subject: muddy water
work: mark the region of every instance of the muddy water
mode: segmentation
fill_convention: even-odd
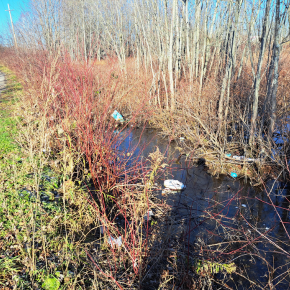
[[[222,258],[226,262],[232,261],[243,270],[242,274],[257,284],[254,288],[264,287],[269,279],[269,268],[272,272],[271,280],[276,289],[289,289],[289,276],[282,274],[290,268],[286,264],[290,262],[290,256],[286,256],[290,251],[290,239],[287,234],[290,233],[289,210],[290,191],[281,189],[281,184],[274,181],[268,181],[264,188],[256,189],[243,180],[234,179],[229,176],[222,176],[216,179],[206,172],[206,163],[198,165],[186,160],[185,156],[178,159],[180,153],[176,149],[180,144],[161,137],[155,130],[134,130],[130,132],[124,132],[118,133],[123,141],[120,146],[121,151],[130,148],[134,148],[134,156],[145,158],[158,147],[161,152],[167,157],[166,161],[169,165],[165,171],[158,178],[159,186],[155,193],[158,197],[171,206],[171,214],[174,218],[174,227],[170,230],[175,238],[181,237],[190,244],[209,250],[203,253],[205,259],[209,259],[209,252],[212,251],[212,256]],[[186,189],[181,192],[171,192],[162,197],[161,192],[164,179],[176,179],[186,184]],[[229,285],[235,289],[244,289],[250,286],[248,280],[235,275],[233,280]],[[282,278],[286,278],[281,283],[277,284]],[[228,243],[235,240],[237,243]]]

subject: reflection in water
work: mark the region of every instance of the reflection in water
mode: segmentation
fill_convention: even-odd
[[[202,161],[195,164],[186,160],[185,156],[181,156],[176,149],[177,143],[173,142],[169,143],[168,139],[162,139],[155,130],[135,130],[131,132],[122,132],[118,149],[121,152],[130,148],[134,148],[134,157],[146,159],[151,152],[155,151],[157,146],[167,159],[166,163],[170,165],[158,178],[159,188],[156,192],[156,196],[171,207],[170,217],[171,215],[170,233],[173,238],[182,239],[192,245],[196,245],[202,242],[205,248],[213,252],[215,256],[225,257],[228,262],[230,257],[242,269],[246,270],[246,275],[249,280],[255,281],[261,286],[268,282],[269,276],[268,271],[272,269],[273,286],[277,283],[287,269],[284,265],[289,262],[286,252],[290,252],[289,238],[287,232],[290,228],[288,223],[289,209],[289,201],[285,196],[290,192],[277,189],[278,184],[271,180],[265,185],[266,191],[253,188],[247,183],[224,176],[218,179],[214,178],[208,174],[206,165]],[[165,197],[161,195],[162,186],[165,179],[176,179],[184,183],[186,187],[185,191],[168,193]],[[244,284],[235,284],[238,289],[243,289],[249,286],[245,280],[240,277],[236,277],[236,281]],[[276,289],[283,289],[283,283]],[[288,276],[284,281],[289,281]],[[269,239],[274,242],[269,243]]]

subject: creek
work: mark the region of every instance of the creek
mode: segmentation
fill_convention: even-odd
[[[118,132],[122,141],[119,147],[120,151],[135,148],[133,155],[147,158],[150,153],[155,151],[157,147],[166,156],[165,163],[170,164],[158,177],[158,186],[154,193],[158,199],[170,206],[170,215],[175,222],[171,226],[172,238],[181,239],[196,249],[199,257],[209,260],[214,257],[219,258],[227,263],[234,262],[238,267],[241,275],[233,275],[233,280],[227,284],[234,289],[243,289],[254,285],[251,281],[257,284],[254,289],[267,286],[270,279],[277,289],[284,289],[288,287],[289,283],[288,265],[290,261],[290,239],[288,235],[290,228],[289,215],[290,201],[290,192],[288,188],[283,188],[283,184],[274,180],[267,181],[262,188],[255,188],[248,182],[243,179],[237,179],[224,175],[217,178],[210,175],[207,171],[206,161],[194,162],[184,156],[180,157],[180,152],[175,148],[181,144],[175,141],[169,142],[167,138],[162,138],[156,130],[150,129],[144,130],[138,129]],[[170,192],[165,195],[161,195],[164,179],[177,179],[186,185],[186,189],[180,192]],[[279,285],[277,281],[282,281]]]

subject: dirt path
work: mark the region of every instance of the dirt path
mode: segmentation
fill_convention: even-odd
[[[5,88],[6,84],[5,80],[5,76],[1,71],[0,74],[0,95],[1,93]]]

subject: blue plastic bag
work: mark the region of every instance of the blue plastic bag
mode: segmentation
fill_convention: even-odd
[[[238,176],[237,173],[233,172],[232,171],[230,175],[232,176],[230,177],[236,178]]]
[[[124,120],[122,115],[116,110],[115,110],[111,116],[117,121],[119,121],[123,122]]]

